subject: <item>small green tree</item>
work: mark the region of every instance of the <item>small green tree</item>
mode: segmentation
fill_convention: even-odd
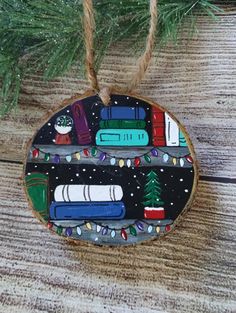
[[[152,170],[147,174],[146,179],[147,182],[146,182],[144,190],[144,199],[143,203],[145,206],[154,207],[158,207],[164,205],[164,203],[161,199],[160,197],[162,191],[160,182],[157,174]]]

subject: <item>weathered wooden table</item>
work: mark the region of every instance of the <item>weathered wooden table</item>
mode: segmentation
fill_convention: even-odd
[[[0,312],[180,312],[236,312],[236,121],[236,12],[232,2],[223,8],[227,11],[219,16],[219,21],[213,22],[204,17],[200,17],[198,25],[199,32],[198,37],[189,41],[185,34],[179,47],[169,46],[162,51],[151,67],[139,90],[140,93],[153,99],[171,110],[186,127],[194,143],[200,166],[200,181],[196,199],[192,208],[173,232],[163,239],[131,247],[115,248],[99,247],[82,243],[74,244],[52,234],[33,217],[25,198],[20,178],[22,174],[24,156],[26,144],[40,124],[42,117],[48,110],[57,106],[59,102],[75,93],[84,91],[88,86],[86,80],[78,79],[78,73],[74,70],[64,77],[49,83],[42,82],[39,76],[30,76],[24,82],[20,98],[19,111],[1,121],[0,170],[0,213],[1,257]],[[128,50],[124,50],[122,45],[118,45],[107,54],[100,72],[100,79],[104,84],[113,83],[124,84],[128,76],[134,69],[136,57],[131,57]]]

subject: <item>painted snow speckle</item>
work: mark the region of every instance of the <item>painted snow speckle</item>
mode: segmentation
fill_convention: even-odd
[[[158,236],[171,230],[174,222],[186,206],[190,198],[196,177],[194,161],[194,156],[186,138],[185,133],[177,121],[161,107],[152,105],[144,100],[124,95],[112,95],[112,104],[106,108],[96,95],[74,101],[52,116],[36,134],[29,149],[27,161],[25,168],[25,184],[29,200],[36,214],[48,227],[59,235],[81,240],[85,240],[100,244],[116,245],[137,243]]]

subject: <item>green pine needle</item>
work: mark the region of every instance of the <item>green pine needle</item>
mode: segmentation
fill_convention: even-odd
[[[40,70],[46,80],[62,75],[68,71],[73,65],[77,65],[79,75],[84,75],[84,57],[85,53],[83,23],[83,9],[81,0],[0,0],[0,78],[2,83],[0,97],[0,116],[5,115],[17,106],[22,77],[28,74],[32,74]],[[117,41],[133,38],[132,42],[138,42],[132,48],[136,50],[144,45],[149,27],[149,5],[147,0],[102,0],[94,1],[96,24],[95,44],[96,50],[96,69],[98,69],[104,55],[109,47]],[[194,32],[197,13],[205,14],[215,19],[216,13],[223,10],[213,4],[211,0],[160,0],[158,6],[159,16],[157,33],[159,45],[164,45],[170,40],[177,42],[181,30],[186,20],[191,24],[190,37]]]

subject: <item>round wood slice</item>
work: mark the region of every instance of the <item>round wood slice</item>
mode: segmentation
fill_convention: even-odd
[[[185,130],[172,114],[157,104],[138,95],[112,93],[110,106],[104,106],[99,97],[92,92],[88,92],[81,97],[68,100],[55,112],[46,117],[42,126],[36,133],[29,145],[24,172],[25,190],[36,217],[41,221],[51,230],[62,236],[76,240],[83,240],[102,245],[122,245],[133,244],[158,237],[171,231],[182,213],[190,206],[196,189],[198,174],[195,155],[191,142]]]

